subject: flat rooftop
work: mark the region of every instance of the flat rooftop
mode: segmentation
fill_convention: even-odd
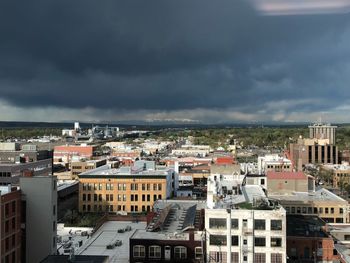
[[[284,195],[269,195],[269,197],[283,201],[298,201],[306,203],[307,202],[317,201],[318,202],[324,201],[341,202],[347,205],[347,201],[324,188],[319,188],[314,192],[293,192],[292,194]]]
[[[107,164],[99,167],[95,169],[84,172],[78,175],[80,177],[84,178],[88,177],[101,176],[107,177],[112,176],[166,176],[168,173],[164,170],[149,170],[137,169],[133,169],[133,167],[122,167],[118,169],[114,168],[109,168],[111,167]]]
[[[136,230],[132,236],[131,235],[130,239],[137,239],[158,240],[174,240],[189,241],[190,239],[190,233],[183,233],[175,232],[171,233],[163,232],[149,232],[145,230]],[[194,240],[197,241],[201,241],[204,237],[203,232],[199,231],[195,232],[194,233]]]
[[[138,223],[127,221],[108,221],[101,226],[77,251],[76,254],[79,255],[92,255],[109,256],[109,262],[120,263],[124,263],[129,261],[129,238],[134,234],[136,230],[141,230],[146,228],[146,222],[138,222]],[[107,249],[106,246],[117,240],[122,241],[122,245],[115,247],[112,249]],[[131,231],[127,231],[123,233],[118,233],[118,229],[124,229],[128,226],[131,226]]]

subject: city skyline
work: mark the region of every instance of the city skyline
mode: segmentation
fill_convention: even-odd
[[[103,3],[80,1],[71,2],[65,1],[55,2],[39,1],[22,5],[6,2],[0,3],[0,32],[4,40],[0,44],[0,119],[4,121],[55,121],[74,120],[87,121],[104,120],[114,122],[130,121],[192,123],[314,122],[320,119],[334,123],[350,122],[349,111],[350,92],[348,88],[350,64],[348,60],[350,53],[350,14],[326,11],[321,14],[295,14],[270,16],[258,10],[250,1],[223,1],[219,3],[207,1],[154,1],[150,3],[141,3],[107,1]]]

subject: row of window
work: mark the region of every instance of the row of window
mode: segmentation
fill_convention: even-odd
[[[114,199],[113,194],[106,194],[104,200],[102,194],[94,194],[93,197],[93,201],[96,202],[101,202],[105,200],[108,201],[113,201]],[[86,201],[90,202],[91,200],[92,195],[90,194],[83,194],[82,197],[82,201]],[[130,195],[130,201],[135,202],[139,201],[139,195],[135,194],[131,194],[133,195]],[[117,200],[120,201],[127,201],[127,195],[123,194],[124,195],[118,194],[117,196]],[[145,202],[150,202],[151,200],[151,195],[144,195],[143,193],[142,197],[142,201]],[[153,195],[153,201],[155,201],[159,199],[162,199],[162,195],[160,194],[158,195]]]
[[[162,257],[162,250],[161,246],[154,245],[148,247],[148,258],[155,259],[161,259]],[[174,249],[174,259],[187,259],[187,248],[183,246],[175,246]],[[145,258],[146,256],[146,247],[142,245],[137,245],[133,246],[133,257],[136,258]],[[202,253],[202,249],[203,248],[200,247],[196,248],[196,258],[201,258]],[[171,248],[170,246],[166,246],[163,250],[167,250],[170,252]]]
[[[226,229],[227,227],[227,220],[223,218],[210,218],[209,221],[209,228],[212,229]],[[255,219],[254,222],[254,229],[257,230],[266,230],[266,220],[264,219]],[[270,223],[270,230],[273,230],[277,231],[282,230],[282,220],[271,220]],[[231,229],[238,229],[239,227],[239,219],[231,219]],[[247,227],[247,219],[243,219],[243,227]]]
[[[292,207],[286,206],[283,208],[285,208],[287,213],[296,214],[324,214],[322,213],[329,214],[334,214],[335,212],[335,208],[333,207],[329,208],[327,207],[323,209],[323,207],[318,207],[320,208],[314,207]],[[338,208],[339,214],[343,214],[344,213],[344,209],[342,208]]]
[[[211,251],[209,254],[209,262],[227,262],[227,253],[225,252],[219,252]],[[247,262],[248,260],[248,255],[243,254],[241,260],[239,256],[240,256],[238,252],[231,252],[231,263],[236,263]],[[254,253],[254,263],[265,263],[266,261],[266,254],[264,253]],[[282,254],[278,253],[271,253],[271,263],[281,263],[283,262],[282,258]]]
[[[114,184],[110,183],[103,184],[101,183],[93,183],[95,184],[89,183],[83,183],[82,186],[84,191],[99,190],[114,190]],[[130,190],[133,191],[138,191],[140,187],[143,191],[152,191],[150,190],[157,191],[161,191],[162,189],[162,184],[158,183],[159,184],[143,184],[131,183],[130,186]],[[125,183],[120,183],[116,184],[118,190],[121,191],[126,191],[127,189],[127,184]],[[141,187],[138,186],[141,185]]]
[[[118,211],[127,211],[126,209],[126,205],[119,205],[115,206],[116,208],[116,210],[114,210],[114,206],[112,205],[104,205],[106,206],[100,205],[92,205],[94,206],[84,204],[82,207],[83,212],[100,212],[105,211],[109,212]],[[151,210],[151,206],[149,205],[146,206],[144,205],[141,206],[141,211],[144,212],[150,212]],[[130,207],[130,211],[133,212],[139,212],[139,206],[137,205],[131,205]]]
[[[226,246],[227,244],[227,236],[225,235],[210,235],[209,244],[215,246]],[[280,237],[271,237],[270,242],[270,247],[281,247],[282,245],[282,238]],[[266,247],[266,238],[264,237],[255,237],[254,240],[254,246],[259,247]],[[231,245],[234,246],[239,246],[239,236],[233,235],[235,236],[231,236]],[[243,239],[243,245],[247,245],[247,239]]]
[[[0,177],[11,177],[11,172],[0,172]]]

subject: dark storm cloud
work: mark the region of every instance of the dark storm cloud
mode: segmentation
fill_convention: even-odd
[[[174,110],[204,108],[222,109],[231,108],[246,112],[255,112],[281,100],[312,99],[319,102],[287,105],[286,110],[304,110],[309,112],[328,109],[336,103],[340,104],[350,99],[348,88],[350,64],[350,15],[286,16],[260,16],[247,1],[66,1],[26,1],[20,4],[6,0],[0,2],[0,97],[13,104],[27,107],[36,106],[53,106],[71,108],[93,107],[98,109],[153,110]]]

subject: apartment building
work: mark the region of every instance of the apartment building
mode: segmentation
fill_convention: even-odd
[[[0,256],[1,262],[12,262],[16,263],[23,262],[21,258],[21,191],[15,187],[9,186],[0,186],[0,249]]]
[[[175,192],[178,187],[178,176],[173,169],[148,169],[147,165],[152,167],[151,163],[140,161],[131,167],[122,167],[118,169],[111,168],[107,165],[83,173],[79,175],[79,212],[114,212],[139,213],[151,211],[153,206],[154,202],[160,199],[166,199],[174,196]]]

